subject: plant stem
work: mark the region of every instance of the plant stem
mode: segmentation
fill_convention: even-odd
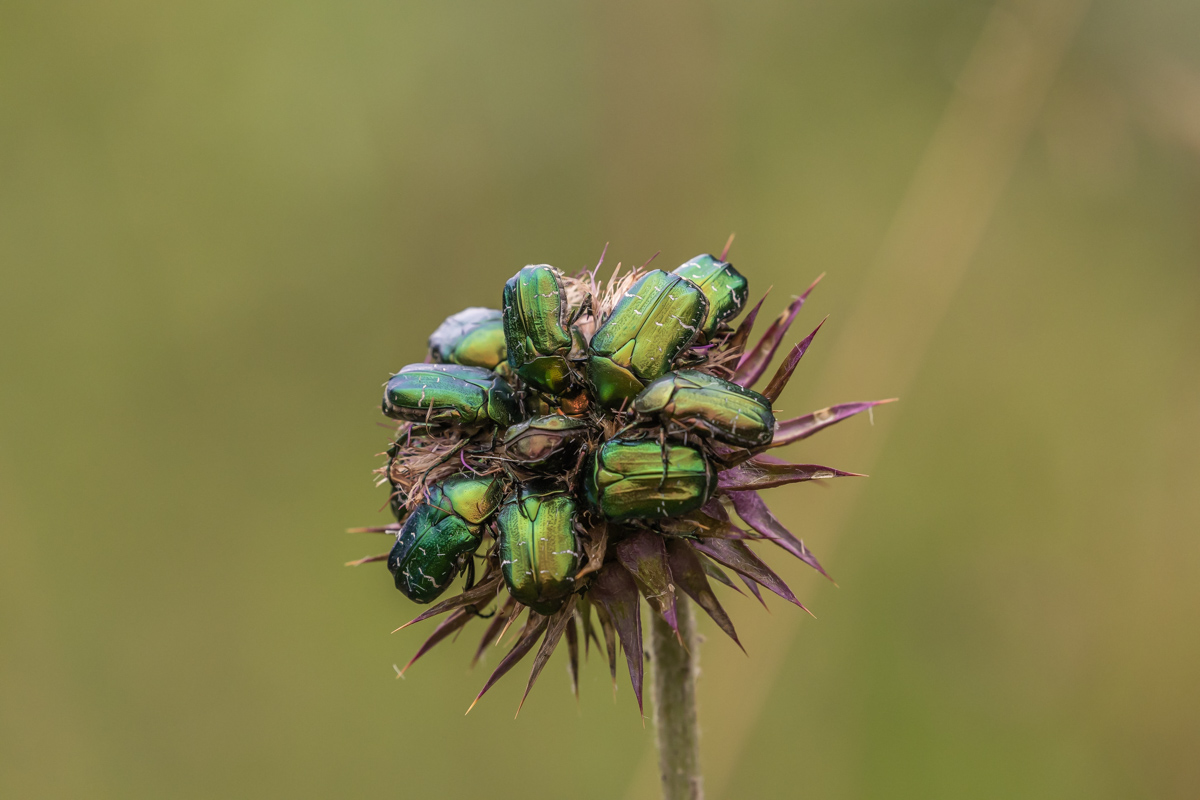
[[[654,711],[661,778],[664,800],[699,800],[703,797],[698,748],[699,731],[695,691],[695,681],[698,670],[698,644],[689,601],[680,593],[675,597],[679,637],[659,614],[651,612],[651,663]]]

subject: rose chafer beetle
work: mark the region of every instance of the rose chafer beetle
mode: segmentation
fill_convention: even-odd
[[[522,486],[516,495],[505,502],[498,513],[499,543],[502,575],[512,597],[541,614],[550,614],[557,610],[575,587],[575,577],[579,570],[581,555],[575,520],[576,504],[569,494],[557,489],[551,484],[539,482]]]
[[[589,502],[611,521],[622,522],[639,518],[660,518],[680,515],[699,508],[710,498],[717,487],[717,473],[701,450],[690,446],[662,443],[652,440],[633,441],[617,438],[606,442],[595,452],[585,486]]]
[[[744,448],[761,447],[770,444],[774,434],[775,420],[770,402],[760,394],[731,382],[696,370],[681,370],[666,374],[652,382],[634,399],[633,408],[638,414],[699,427],[714,438]]]
[[[447,318],[430,336],[428,342],[432,360],[441,363],[448,363],[494,369],[506,360],[507,349],[501,311],[483,307],[470,307]]]
[[[518,406],[510,386],[499,376],[485,368],[448,364],[413,364],[404,367],[386,383],[382,406],[384,414],[395,419],[434,424],[456,424],[469,427],[493,423],[506,428],[519,417]]]
[[[464,569],[468,571],[467,585],[473,583],[474,571],[473,554],[480,544],[483,524],[495,511],[501,499],[501,482],[497,479],[457,475],[431,487],[425,501],[408,516],[387,559],[388,569],[392,572],[397,589],[415,602],[427,603],[437,598]]]
[[[503,441],[505,455],[524,466],[541,468],[560,465],[566,456],[570,455],[589,434],[590,426],[584,420],[560,415],[548,415],[537,417],[509,428]]]
[[[708,312],[701,329],[702,341],[711,341],[720,326],[737,315],[742,310],[748,295],[748,281],[730,263],[719,260],[711,255],[706,254],[695,257],[674,270],[673,274],[679,275],[691,281],[699,287],[708,301]]]
[[[459,474],[450,477],[430,487],[427,494],[426,504],[437,508],[449,514],[454,514],[473,527],[478,528],[496,511],[502,500],[503,483],[497,476],[486,476],[482,477],[466,474]]]
[[[570,365],[567,357],[572,346],[568,303],[559,273],[550,265],[533,265],[524,267],[506,283],[503,292],[503,323],[509,365],[521,378],[539,390],[555,394],[567,393],[572,383]]]
[[[611,315],[594,335],[589,346],[588,373],[598,402],[607,407],[615,407],[638,394],[646,384],[668,371],[676,358],[697,336],[708,312],[708,301],[697,286],[681,276],[654,269],[638,280],[617,304]]]

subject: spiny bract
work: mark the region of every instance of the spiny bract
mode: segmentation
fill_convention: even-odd
[[[765,454],[888,400],[843,404],[778,422],[772,408],[817,331],[796,344],[761,393],[754,391],[813,286],[789,305],[754,346],[747,346],[762,300],[733,328],[730,323],[743,311],[749,285],[723,255],[695,257],[674,271],[636,269],[597,283],[597,268],[568,277],[549,265],[524,266],[503,288],[501,311],[473,307],[452,315],[430,336],[427,363],[407,365],[387,381],[381,408],[399,424],[379,481],[388,485],[396,524],[358,530],[395,535],[391,552],[350,563],[386,561],[397,588],[416,603],[432,603],[465,571],[464,591],[435,605],[407,625],[451,611],[406,666],[477,617],[489,620],[474,660],[526,613],[519,634],[475,701],[540,642],[525,695],[564,635],[575,687],[579,641],[604,641],[614,682],[619,640],[640,706],[643,668],[639,596],[674,627],[677,591],[691,597],[740,647],[734,627],[711,589],[710,578],[736,590],[729,569],[761,600],[760,586],[803,608],[789,588],[750,548],[748,542],[765,538],[825,574],[815,557],[768,509],[756,491],[796,482],[855,475],[819,465],[789,463]]]

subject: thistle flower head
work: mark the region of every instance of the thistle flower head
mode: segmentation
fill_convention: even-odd
[[[387,382],[382,407],[397,428],[378,482],[388,487],[396,524],[358,530],[392,534],[397,540],[390,552],[351,563],[386,561],[398,589],[417,603],[435,603],[403,627],[447,613],[405,667],[478,617],[487,623],[474,660],[513,629],[513,642],[475,700],[536,647],[526,696],[555,648],[565,639],[575,687],[580,643],[605,648],[614,683],[619,651],[623,651],[638,704],[642,705],[643,647],[639,605],[643,600],[675,630],[679,592],[697,603],[740,647],[736,630],[713,590],[714,581],[738,592],[734,577],[761,601],[763,588],[804,609],[792,591],[755,553],[750,545],[768,541],[826,575],[816,557],[771,512],[758,492],[793,483],[856,475],[821,465],[788,463],[768,453],[888,400],[835,405],[792,419],[776,420],[773,408],[821,325],[790,349],[764,388],[755,391],[816,282],[797,298],[750,344],[762,299],[734,326],[747,300],[747,281],[721,254],[697,256],[672,272],[636,268],[598,281],[599,268],[568,276],[545,264],[522,268],[503,288],[502,310],[471,308],[450,316],[431,336],[427,363],[406,366]],[[459,576],[466,575],[461,593],[438,601]]]

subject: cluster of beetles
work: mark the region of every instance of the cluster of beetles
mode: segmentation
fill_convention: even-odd
[[[770,444],[776,425],[770,402],[760,394],[715,375],[687,367],[710,363],[706,349],[745,305],[748,281],[730,264],[704,254],[671,271],[646,271],[599,321],[594,298],[572,307],[562,273],[548,265],[525,266],[504,285],[502,311],[473,307],[449,317],[429,338],[429,362],[405,366],[386,383],[382,405],[384,415],[407,423],[389,452],[389,466],[414,436],[456,435],[463,446],[452,462],[460,470],[428,486],[415,509],[402,487],[393,482],[392,506],[403,525],[386,562],[398,589],[415,602],[428,603],[441,595],[461,571],[474,572],[474,555],[491,531],[505,584],[512,598],[542,614],[553,613],[574,590],[585,555],[579,539],[588,530],[583,515],[597,515],[610,523],[637,525],[685,514],[706,504],[717,488],[717,469],[709,440],[747,449]]]
[[[734,588],[728,569],[760,600],[762,587],[800,606],[788,586],[747,546],[748,540],[766,539],[825,574],[803,542],[784,527],[757,495],[762,488],[854,474],[816,465],[788,463],[766,454],[885,401],[843,404],[777,422],[773,406],[817,331],[792,347],[765,388],[754,391],[809,292],[795,298],[755,345],[747,342],[762,300],[733,327],[747,302],[747,281],[723,256],[699,255],[672,271],[635,269],[598,284],[595,270],[568,276],[548,265],[525,266],[504,285],[501,309],[469,308],[446,319],[430,336],[427,360],[404,367],[386,382],[381,410],[398,425],[381,473],[397,523],[367,530],[396,535],[390,552],[351,563],[385,560],[398,590],[416,603],[433,603],[465,572],[463,592],[431,607],[412,622],[450,611],[412,661],[475,617],[492,618],[475,658],[527,608],[525,627],[483,691],[544,637],[529,685],[564,634],[570,648],[572,677],[577,666],[579,625],[585,642],[593,640],[592,611],[599,620],[615,679],[616,641],[625,652],[635,691],[641,701],[641,597],[677,630],[676,591],[687,593],[736,642],[734,627],[710,588],[709,578]]]

